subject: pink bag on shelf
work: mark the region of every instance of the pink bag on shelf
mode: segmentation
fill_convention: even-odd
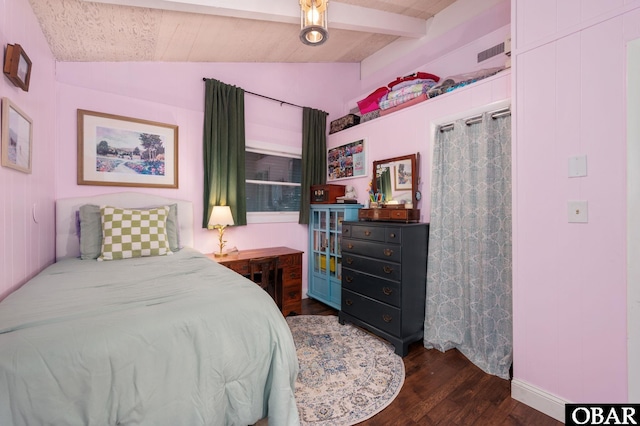
[[[394,91],[395,86],[415,80],[432,80],[437,83],[439,81],[439,77],[433,74],[422,72],[418,72],[402,77],[398,77],[393,81],[388,84],[388,87]]]
[[[389,88],[385,87],[380,87],[370,94],[364,99],[357,102],[361,115],[379,109],[379,101],[383,96],[389,92]]]

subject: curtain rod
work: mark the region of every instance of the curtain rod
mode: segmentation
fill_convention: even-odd
[[[297,107],[302,109],[304,107],[285,101],[263,95],[249,91],[245,90],[245,93],[260,97],[274,101],[279,102],[281,106],[285,104],[292,106]],[[207,80],[207,78],[203,78],[203,82]]]
[[[495,119],[504,116],[510,115],[511,113],[510,107],[497,110],[490,113],[491,114],[491,118]],[[478,115],[464,119],[466,125],[476,124],[482,121],[483,115]],[[443,132],[451,130],[454,128],[454,123],[449,123],[440,127],[440,131]]]

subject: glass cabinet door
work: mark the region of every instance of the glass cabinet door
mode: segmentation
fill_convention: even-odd
[[[343,228],[343,222],[357,219],[357,212],[362,205],[312,205],[310,210],[309,235],[309,278],[308,295],[313,298],[329,305],[340,310],[341,302],[341,287],[342,269],[341,246],[341,236]]]
[[[327,211],[319,210],[310,212],[312,213],[311,219],[313,252],[313,271],[317,273],[325,273],[327,260],[326,257],[326,249],[328,244],[327,237]]]
[[[344,220],[344,210],[335,210],[330,212],[329,219],[329,267],[330,277],[339,280],[341,279],[341,257],[340,236],[342,228],[342,223]]]

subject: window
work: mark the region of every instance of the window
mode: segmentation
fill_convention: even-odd
[[[300,207],[301,195],[301,153],[299,148],[295,148],[264,143],[246,141],[245,177],[247,204],[247,223],[288,222],[297,222]]]

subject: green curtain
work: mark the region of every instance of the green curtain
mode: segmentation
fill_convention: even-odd
[[[203,218],[202,227],[206,229],[213,206],[218,205],[229,205],[233,215],[235,225],[246,225],[245,150],[244,89],[229,85],[213,79],[205,79],[205,108],[203,142],[204,177],[203,206]]]
[[[317,110],[307,107],[303,107],[302,159],[301,199],[299,219],[299,224],[309,224],[310,198],[310,189],[312,185],[321,184],[325,184],[327,172],[326,133],[326,119],[328,114],[323,111]]]

